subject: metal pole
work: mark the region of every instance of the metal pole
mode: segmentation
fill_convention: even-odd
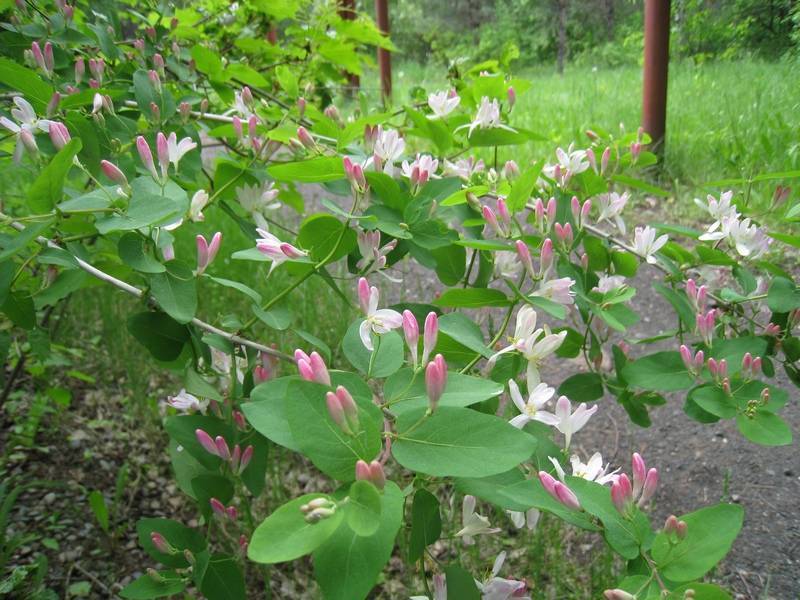
[[[645,0],[644,11],[644,58],[642,126],[645,132],[649,134],[652,140],[652,148],[663,149],[666,121],[668,72],[670,21],[670,0]]]
[[[339,16],[344,20],[356,20],[356,11],[355,0],[339,0]],[[348,93],[353,96],[355,96],[360,85],[360,80],[358,75],[353,73],[346,73],[348,84]]]
[[[391,78],[391,57],[389,51],[383,48],[378,48],[377,54],[380,74],[382,95],[385,105],[391,102],[392,83]],[[375,8],[377,24],[378,28],[384,35],[388,36],[390,32],[388,4],[388,0],[375,0]]]

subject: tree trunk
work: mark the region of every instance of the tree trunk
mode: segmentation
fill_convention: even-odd
[[[567,53],[567,18],[568,0],[558,0],[558,37],[557,60],[557,71],[559,74],[563,74],[565,61]]]

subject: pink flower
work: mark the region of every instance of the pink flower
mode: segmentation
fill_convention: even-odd
[[[257,232],[261,237],[256,240],[256,246],[259,251],[271,259],[272,265],[270,269],[270,273],[277,267],[288,260],[295,260],[307,256],[307,253],[290,244],[283,242],[275,236],[264,229],[257,228]]]
[[[196,235],[197,255],[197,269],[196,274],[200,276],[214,260],[221,244],[222,232],[216,232],[213,236],[210,243],[201,235]]]

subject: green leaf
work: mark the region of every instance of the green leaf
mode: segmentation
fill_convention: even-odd
[[[512,131],[501,128],[488,128],[484,129],[475,129],[468,139],[469,147],[487,147],[525,144],[533,140],[542,140],[541,136],[531,131],[524,129],[516,128]]]
[[[404,497],[398,486],[389,480],[384,490],[380,526],[373,535],[366,537],[358,536],[346,523],[342,523],[336,531],[320,546],[314,551],[313,558],[315,579],[319,584],[326,600],[364,600],[378,581],[381,571],[391,556],[396,536],[402,522]]]
[[[343,519],[343,510],[337,509],[332,516],[313,524],[306,522],[305,515],[299,508],[316,498],[325,498],[330,500],[330,497],[322,494],[306,494],[281,506],[262,522],[255,530],[248,546],[248,558],[254,562],[270,564],[290,561],[310,553],[322,544],[336,531]]]
[[[134,233],[126,233],[120,239],[118,243],[118,253],[122,261],[135,270],[145,273],[161,273],[165,271],[166,267],[149,253],[145,245],[145,238],[138,234]]]
[[[766,446],[773,446],[788,445],[792,443],[792,432],[788,424],[778,416],[773,413],[762,409],[757,409],[752,417],[740,413],[736,418],[738,429],[747,439],[755,443]]]
[[[418,409],[399,415],[397,422],[398,437],[392,446],[392,452],[396,460],[408,469],[436,476],[473,477],[483,477],[507,471],[530,457],[536,445],[536,440],[497,417],[462,408],[439,407],[434,414],[425,417],[426,409]]]
[[[149,556],[168,567],[183,568],[190,566],[182,551],[187,549],[196,555],[206,549],[206,543],[203,533],[196,529],[190,528],[176,521],[163,518],[146,518],[138,521],[136,527],[140,545]],[[170,545],[180,551],[176,554],[166,554],[159,551],[152,542],[151,535],[154,532],[160,533]]]
[[[800,291],[795,285],[793,281],[780,277],[773,279],[770,285],[767,296],[767,305],[773,312],[780,313],[786,313],[800,307]]]
[[[460,493],[473,495],[502,509],[521,512],[533,507],[527,502],[521,503],[514,499],[510,498],[503,493],[511,487],[527,481],[519,468],[514,468],[503,473],[483,478],[455,478],[455,487]]]
[[[166,272],[151,274],[150,279],[150,289],[153,296],[164,311],[176,321],[180,323],[188,323],[193,319],[197,308],[197,299],[196,280],[190,268],[178,261],[169,261],[166,266]]]
[[[668,197],[670,192],[644,181],[622,174],[616,174],[610,178],[615,182],[620,183],[629,187],[643,191],[651,195],[663,197]]]
[[[530,198],[543,166],[543,161],[540,161],[523,171],[518,179],[512,185],[511,190],[506,200],[509,209],[513,214],[523,209]]]
[[[177,359],[182,352],[185,344],[189,339],[189,331],[187,327],[177,322],[165,313],[159,312],[143,312],[132,315],[127,322],[127,327],[132,336],[144,346],[156,359],[167,362]]]
[[[273,178],[279,181],[287,181],[311,183],[319,183],[344,179],[344,170],[341,157],[317,157],[309,160],[270,165],[267,169],[268,174]]]
[[[743,523],[744,512],[741,506],[730,504],[720,504],[704,508],[678,518],[687,523],[687,537],[673,547],[669,542],[668,536],[662,532],[657,535],[652,545],[652,557],[663,577],[674,582],[684,582],[700,578],[711,569],[727,554]]]
[[[377,406],[370,402],[358,402],[360,430],[356,435],[346,435],[328,414],[325,396],[329,387],[306,381],[291,381],[287,391],[287,397],[292,399],[285,404],[285,413],[293,439],[297,442],[301,451],[313,462],[315,466],[328,475],[341,481],[352,481],[355,476],[355,464],[358,459],[370,462],[379,454],[381,447],[381,433],[383,426],[383,418]]]
[[[515,510],[526,510],[530,508],[535,508],[555,514],[561,519],[587,531],[601,531],[600,527],[594,523],[592,517],[587,513],[569,509],[555,499],[546,491],[537,477],[529,480],[523,480],[500,489],[499,493],[516,506]]]
[[[435,270],[438,277],[441,282],[446,285],[455,285],[459,283],[464,276],[466,271],[466,249],[460,245],[451,244],[439,248],[433,249],[431,252],[436,262],[436,266]]]
[[[213,554],[206,567],[200,587],[201,592],[207,600],[245,600],[247,596],[244,578],[239,566],[239,562],[235,557],[222,554]]]
[[[688,397],[701,408],[705,411],[721,418],[733,418],[737,412],[735,403],[732,400],[721,388],[715,385],[704,385],[692,389],[689,393]]]
[[[603,397],[604,392],[603,387],[603,379],[598,373],[580,373],[572,376],[567,379],[558,387],[558,395],[564,395],[574,401],[583,402],[597,400]]]
[[[463,308],[477,308],[489,306],[496,307],[504,307],[508,306],[510,302],[504,293],[499,290],[490,288],[468,288],[464,289],[452,288],[444,291],[440,297],[434,301],[435,305],[444,307]]]
[[[486,358],[492,356],[492,351],[485,345],[482,332],[479,326],[467,316],[459,312],[453,312],[439,317],[438,321],[440,334],[445,335],[462,345]]]
[[[298,244],[305,249],[309,250],[311,257],[315,262],[319,262],[336,249],[328,262],[332,262],[346,255],[354,249],[357,243],[355,231],[334,217],[323,214],[314,214],[305,219],[301,225],[297,240]]]
[[[53,89],[51,85],[47,83],[34,71],[21,65],[17,62],[4,57],[0,57],[0,81],[11,89],[19,91],[33,106],[37,113],[42,112],[52,97]]]
[[[411,512],[411,531],[408,552],[408,562],[413,564],[422,556],[426,547],[436,542],[441,534],[441,521],[439,500],[425,488],[415,491]]]
[[[289,383],[298,379],[294,377],[284,377],[268,381],[255,387],[251,392],[251,402],[243,403],[242,410],[248,422],[260,433],[275,443],[295,451],[299,451],[299,446],[293,437],[285,413],[285,400],[287,395]]]
[[[353,483],[350,488],[346,510],[346,521],[349,527],[360,537],[371,536],[378,530],[381,520],[381,495],[373,484],[364,480],[358,480]]]
[[[427,407],[429,402],[426,391],[424,373],[420,372],[415,375],[411,368],[404,368],[388,378],[384,385],[384,397],[391,411],[397,414],[402,414],[409,411]],[[503,385],[487,379],[465,375],[455,372],[449,372],[447,384],[444,392],[439,401],[439,406],[465,407],[499,396],[503,391]]]
[[[452,564],[445,567],[445,574],[447,585],[447,595],[448,599],[469,600],[480,600],[482,596],[477,587],[475,580],[470,573],[458,565]]]
[[[246,285],[237,281],[212,276],[206,273],[202,276],[218,284],[238,291],[252,299],[255,303],[260,304],[263,300],[262,296],[257,291]]]
[[[76,138],[67,143],[53,158],[50,162],[41,172],[29,189],[27,194],[28,204],[35,212],[42,213],[50,210],[62,200],[64,183],[68,173],[73,164],[73,160],[82,147],[81,140]]]
[[[0,309],[14,324],[24,329],[29,330],[34,328],[36,324],[36,315],[34,303],[31,297],[25,292],[18,290],[8,293],[3,304]]]
[[[688,372],[678,352],[674,351],[663,351],[643,357],[628,363],[621,372],[630,385],[650,390],[661,391],[676,391],[690,388],[694,384],[694,379]]]
[[[42,222],[36,223],[26,226],[24,230],[14,235],[0,238],[0,242],[2,249],[0,252],[0,261],[4,261],[13,256],[23,249],[32,242],[48,228],[53,224],[53,220],[49,219]],[[15,270],[13,263],[10,262],[5,264],[11,265],[11,275]],[[10,286],[10,278],[8,284]]]
[[[161,581],[156,581],[148,574],[142,575],[128,585],[119,592],[121,597],[131,600],[147,600],[153,598],[158,598],[175,595],[181,593],[186,587],[186,583],[183,578],[179,576],[173,571],[158,573],[164,579]]]
[[[110,521],[108,508],[103,495],[101,491],[95,490],[90,493],[88,498],[91,509],[104,532],[108,533]]]
[[[656,281],[653,285],[653,289],[666,299],[672,306],[683,323],[685,328],[691,331],[695,326],[695,312],[688,299],[685,293],[681,293]]]
[[[371,376],[378,378],[386,377],[397,371],[403,365],[404,355],[404,341],[395,331],[391,331],[386,334],[381,335],[379,344],[376,337],[373,333],[373,343],[376,355],[372,363]],[[349,362],[357,369],[363,373],[367,373],[370,367],[371,353],[362,343],[359,333],[360,321],[355,321],[348,329],[342,341],[342,349]]]

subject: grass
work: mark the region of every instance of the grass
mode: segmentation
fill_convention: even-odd
[[[668,99],[667,135],[662,169],[656,175],[661,185],[670,189],[679,201],[705,195],[704,184],[728,178],[745,178],[761,173],[800,170],[800,121],[797,117],[800,106],[800,69],[796,62],[767,63],[752,61],[738,61],[694,65],[687,62],[670,64]],[[522,71],[519,75],[533,81],[532,89],[520,96],[512,114],[512,123],[535,131],[547,137],[547,142],[532,142],[528,146],[499,152],[501,161],[513,158],[523,164],[543,157],[552,160],[551,154],[556,146],[566,146],[575,141],[578,146],[587,144],[586,129],[595,129],[616,133],[621,129],[634,132],[640,124],[642,70],[637,65],[612,69],[568,67],[563,77],[545,68]],[[402,102],[417,85],[433,91],[447,86],[442,67],[401,64],[395,67],[395,98]],[[753,189],[755,201],[770,199],[777,180]],[[376,92],[372,89],[367,89],[368,96]],[[363,79],[368,85],[371,75]]]

